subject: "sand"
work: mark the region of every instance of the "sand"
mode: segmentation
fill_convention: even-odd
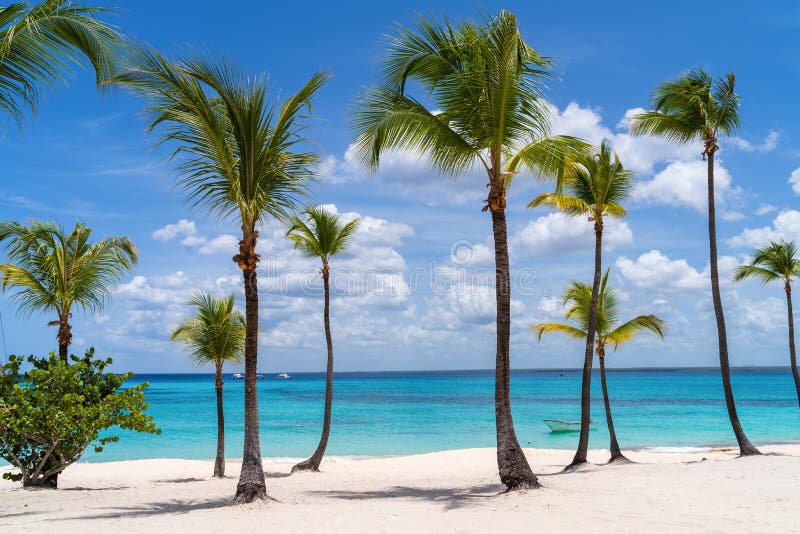
[[[234,507],[228,505],[235,489],[239,466],[234,460],[227,464],[228,479],[211,479],[212,462],[162,459],[74,465],[61,477],[59,490],[24,490],[12,482],[0,481],[0,531],[77,533],[144,532],[149,534],[188,532],[352,533],[611,532],[619,533],[664,532],[800,532],[800,445],[763,446],[764,457],[736,458],[735,452],[718,450],[671,453],[627,451],[631,464],[599,465],[608,458],[606,451],[591,451],[592,464],[575,473],[560,474],[561,467],[571,459],[571,451],[530,449],[526,452],[545,489],[505,495],[496,478],[494,449],[470,449],[409,456],[360,459],[323,463],[323,472],[288,475],[291,463],[266,462],[268,491],[276,501]]]

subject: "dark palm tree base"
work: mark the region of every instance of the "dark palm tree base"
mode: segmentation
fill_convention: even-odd
[[[621,464],[634,463],[622,454],[618,455],[612,456],[607,463],[607,464],[611,464],[615,463],[617,464]]]
[[[308,459],[293,466],[291,470],[290,474],[294,474],[296,472],[302,471],[319,472],[319,462],[312,458]]]
[[[520,479],[508,480],[503,481],[506,487],[505,493],[516,491],[520,491],[533,490],[542,488],[542,485],[535,478],[531,480],[527,478]]]
[[[562,469],[562,473],[568,473],[578,471],[582,466],[590,464],[587,460],[579,460],[581,461],[572,460],[574,461]]]
[[[235,496],[231,503],[233,505],[249,504],[258,500],[275,500],[267,495],[265,486],[259,484],[248,482],[240,482],[237,487],[237,491]]]
[[[740,447],[740,453],[739,457],[753,456],[758,455],[762,455],[762,453],[753,445],[749,442],[748,442]]]

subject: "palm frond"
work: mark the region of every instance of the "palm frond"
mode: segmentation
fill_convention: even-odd
[[[224,362],[240,363],[244,354],[245,332],[245,318],[240,312],[234,309],[234,295],[219,298],[206,293],[196,293],[188,303],[195,309],[196,314],[183,320],[170,336],[172,340],[181,344],[189,354],[191,359],[200,365],[210,362],[220,364]]]
[[[665,336],[665,322],[659,318],[653,315],[640,315],[618,326],[612,330],[604,334],[605,341],[613,344],[615,349],[634,338],[637,333],[644,331],[650,331],[662,338]]]
[[[297,216],[292,217],[291,226],[287,232],[287,236],[294,244],[296,248],[307,257],[320,257],[325,264],[333,256],[345,250],[350,240],[359,227],[360,219],[356,218],[343,224],[338,214],[330,212],[321,206],[313,206],[308,208],[303,212],[304,218]]]
[[[540,323],[532,327],[532,329],[537,335],[540,341],[543,334],[553,332],[560,333],[572,338],[579,339],[585,339],[587,335],[585,331],[568,324],[558,323]]]

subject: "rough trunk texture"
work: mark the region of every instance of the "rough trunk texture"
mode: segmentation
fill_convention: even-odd
[[[258,309],[258,299],[256,265],[259,258],[255,251],[256,241],[259,234],[253,230],[243,227],[243,239],[240,243],[240,254],[234,257],[243,272],[246,307],[246,314],[244,410],[245,425],[243,454],[240,477],[232,504],[243,504],[267,498],[265,479],[260,450],[259,413],[258,409],[257,378],[258,356],[257,357],[259,324]]]
[[[225,474],[225,458],[224,449],[225,437],[224,422],[223,399],[222,364],[222,362],[217,362],[216,367],[215,387],[216,395],[218,436],[217,434],[217,450],[214,468],[214,477],[224,478]]]
[[[495,398],[497,457],[500,479],[508,490],[534,488],[540,487],[537,478],[533,473],[519,444],[514,428],[510,405],[510,358],[509,349],[510,327],[510,270],[508,252],[506,219],[503,199],[502,203],[494,204],[490,202],[495,250],[496,276],[496,300],[497,310]]]
[[[322,434],[317,448],[310,458],[293,466],[292,473],[305,470],[317,472],[324,455],[327,445],[330,433],[333,390],[333,364],[334,366],[332,339],[330,327],[329,311],[330,303],[329,278],[329,267],[327,263],[323,265],[324,301],[324,324],[327,347],[327,357],[325,403],[324,410]]]
[[[791,283],[787,280],[785,283],[785,290],[787,301],[789,337],[790,362],[798,399],[798,403],[800,404],[800,375],[798,372],[794,334],[793,310],[791,294]]]
[[[58,322],[59,329],[57,334],[59,346],[59,356],[62,361],[68,362],[68,356],[69,346],[71,343],[72,336],[71,331],[71,326],[69,323],[67,318],[61,318]]]
[[[717,257],[717,245],[715,219],[714,177],[714,154],[716,150],[716,140],[712,140],[706,143],[708,186],[708,221],[710,264],[710,272],[713,303],[717,326],[720,366],[722,380],[726,405],[731,425],[734,433],[742,456],[756,455],[760,453],[756,447],[748,440],[741,426],[738,416],[731,386],[729,360],[725,322],[720,293]]]
[[[610,439],[610,444],[609,448],[611,456],[609,463],[625,459],[620,449],[615,432],[607,386],[604,360],[605,356],[604,345],[601,344],[598,350],[598,355],[600,370],[601,384],[604,402],[607,423]]]
[[[574,457],[567,469],[571,469],[587,462],[589,434],[591,422],[591,379],[597,318],[598,298],[602,275],[602,245],[603,223],[602,218],[598,216],[595,219],[595,243],[594,276],[590,308],[590,312],[583,369],[581,395],[581,426],[578,446]]]

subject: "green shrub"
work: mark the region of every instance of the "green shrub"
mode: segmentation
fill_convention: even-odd
[[[121,390],[122,385],[134,373],[118,374],[104,372],[112,360],[94,359],[94,349],[89,349],[83,358],[71,356],[72,364],[62,361],[53,353],[46,358],[11,356],[0,376],[0,457],[15,467],[18,472],[5,472],[3,478],[22,482],[25,487],[56,487],[58,475],[81,458],[85,450],[91,445],[96,452],[101,452],[106,444],[118,441],[119,437],[103,431],[113,428],[156,434],[160,433],[151,416],[144,414],[147,407],[143,391],[147,383]],[[20,368],[26,359],[33,367],[22,374]]]

